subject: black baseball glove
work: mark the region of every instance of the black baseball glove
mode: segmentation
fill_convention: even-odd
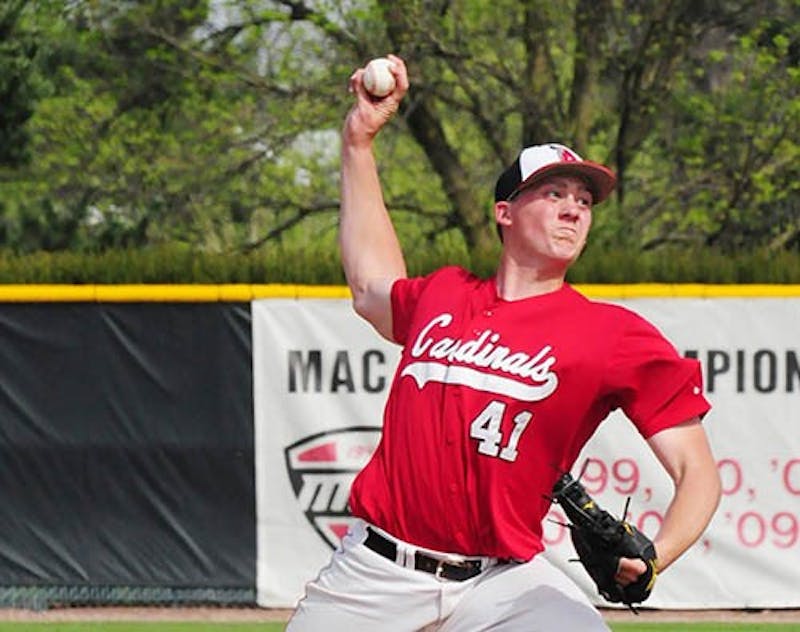
[[[553,490],[553,500],[562,507],[568,519],[571,538],[580,561],[597,586],[599,592],[608,602],[623,603],[634,609],[633,604],[642,602],[649,597],[657,576],[657,568],[655,548],[651,540],[632,525],[620,519],[615,518],[596,504],[577,480],[567,472],[556,483]],[[648,569],[634,582],[626,586],[619,585],[615,579],[621,557],[643,559]]]

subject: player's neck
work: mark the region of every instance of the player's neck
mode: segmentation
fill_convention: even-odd
[[[558,290],[564,285],[566,269],[546,269],[517,266],[510,262],[502,261],[495,276],[497,296],[505,301],[513,301],[550,293]]]

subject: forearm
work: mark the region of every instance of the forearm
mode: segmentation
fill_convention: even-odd
[[[699,462],[687,464],[685,470],[681,472],[676,482],[674,496],[665,514],[662,525],[654,541],[658,559],[659,570],[664,570],[683,554],[702,534],[708,525],[718,505],[720,493],[720,483],[717,469],[713,460],[705,459]]]

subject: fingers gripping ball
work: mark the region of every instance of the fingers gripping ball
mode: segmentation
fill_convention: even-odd
[[[563,509],[568,519],[571,538],[579,560],[596,585],[600,594],[610,602],[623,603],[631,607],[649,598],[657,576],[656,552],[652,541],[632,525],[611,515],[599,507],[586,492],[582,485],[568,474],[564,474],[554,486],[553,498]],[[623,586],[616,581],[616,575],[621,557],[638,558],[644,561],[647,568],[634,583]]]
[[[395,78],[390,69],[393,65],[392,61],[386,58],[377,58],[370,61],[366,66],[363,77],[363,83],[364,87],[369,94],[378,98],[383,98],[392,92],[395,88]]]

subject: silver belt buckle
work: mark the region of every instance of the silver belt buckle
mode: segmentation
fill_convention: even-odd
[[[467,568],[473,560],[466,560],[438,559],[435,571],[435,578],[440,579],[446,564],[457,568]],[[480,572],[484,571],[484,564],[476,559],[480,564]]]

